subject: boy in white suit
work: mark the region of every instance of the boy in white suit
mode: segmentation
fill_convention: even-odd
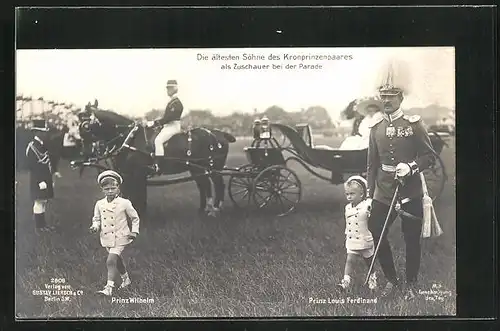
[[[345,228],[346,242],[345,240],[347,255],[344,273],[344,277],[337,286],[342,290],[347,290],[351,285],[351,278],[353,271],[355,260],[362,257],[369,268],[375,248],[372,234],[368,228],[368,221],[371,210],[371,199],[368,198],[367,186],[367,182],[362,176],[352,176],[345,182],[344,186],[346,197],[349,203],[345,207],[345,214],[346,228]],[[377,286],[377,276],[375,272],[372,272],[369,277],[368,286],[370,290],[374,290]]]
[[[107,296],[111,296],[115,285],[115,280],[120,273],[122,281],[120,287],[121,288],[128,286],[131,282],[121,255],[126,245],[130,244],[136,237],[139,232],[139,226],[140,220],[137,212],[129,200],[119,196],[120,192],[120,186],[124,180],[116,171],[108,170],[103,172],[99,175],[97,180],[105,196],[104,198],[97,201],[95,205],[90,231],[94,233],[100,230],[100,241],[102,246],[105,247],[109,254],[107,259],[108,279],[104,289],[98,292]],[[132,229],[129,228],[127,217],[131,219]]]

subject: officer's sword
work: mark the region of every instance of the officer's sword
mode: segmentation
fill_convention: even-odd
[[[390,206],[389,210],[382,229],[376,248],[372,258],[372,260],[366,277],[364,285],[366,285],[367,284],[373,268],[378,252],[380,245],[386,229],[389,218],[393,210],[398,194],[399,188],[402,182],[398,180],[398,183],[395,190]]]

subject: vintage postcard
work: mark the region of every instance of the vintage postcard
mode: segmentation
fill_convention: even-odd
[[[15,312],[18,319],[117,317],[122,318],[349,316],[456,316],[455,90],[455,51],[453,47],[352,48],[96,49],[72,49],[16,50],[16,188],[15,192],[16,264]]]

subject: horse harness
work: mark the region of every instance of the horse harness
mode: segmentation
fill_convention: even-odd
[[[194,128],[189,127],[186,131],[183,132],[187,134],[187,139],[188,145],[186,153],[189,159],[192,155],[192,140],[193,142],[192,131],[196,129],[205,131],[212,139],[212,143],[208,145],[211,153],[208,158],[210,168],[214,166],[214,162],[213,153],[215,149],[215,142],[217,148],[220,149],[222,148],[222,144],[216,140],[218,139],[213,132],[205,128]],[[137,148],[129,145],[130,141],[132,140],[136,133],[139,127],[136,123],[126,137],[121,148],[125,147],[132,150],[137,151]],[[146,133],[146,130],[143,130],[145,141],[148,141]],[[188,159],[185,163],[189,165],[190,161]]]
[[[209,162],[209,166],[211,169],[214,165],[214,161],[213,154],[215,149],[214,145],[216,141],[217,143],[217,148],[219,149],[223,148],[221,143],[217,141],[217,138],[213,132],[205,128],[199,127],[201,128],[196,128],[203,131],[204,131],[212,138],[212,142],[209,146],[210,154],[208,157]],[[194,129],[190,127],[189,126],[187,130],[188,140],[188,148],[186,152],[187,157],[191,157],[192,153],[191,149],[192,147],[192,132]],[[189,161],[187,161],[187,164],[189,164]]]

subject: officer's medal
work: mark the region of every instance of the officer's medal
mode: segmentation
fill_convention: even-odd
[[[393,138],[396,134],[396,128],[391,126],[390,126],[386,128],[386,136],[390,138]]]

